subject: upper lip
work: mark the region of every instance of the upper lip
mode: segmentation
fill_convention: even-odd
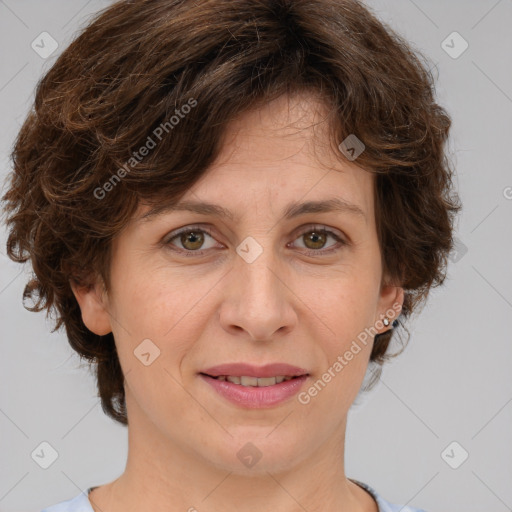
[[[227,363],[214,366],[199,372],[213,377],[222,376],[236,376],[263,377],[286,376],[300,376],[308,374],[308,371],[304,369],[284,363],[274,363],[261,366],[257,366],[246,363]]]

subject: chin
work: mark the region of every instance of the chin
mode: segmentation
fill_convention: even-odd
[[[303,441],[295,440],[284,429],[282,433],[275,425],[256,428],[252,426],[245,431],[241,428],[235,433],[231,432],[233,437],[227,435],[227,443],[223,444],[223,452],[217,451],[212,457],[214,465],[226,471],[242,475],[257,475],[266,476],[270,473],[275,473],[288,471],[306,457]]]

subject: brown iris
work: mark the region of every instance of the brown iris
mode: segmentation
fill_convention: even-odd
[[[184,248],[191,251],[199,249],[204,244],[204,234],[200,231],[188,231],[180,234],[180,240]],[[306,246],[310,249],[320,249],[326,244],[326,233],[315,231],[311,231],[304,234],[303,237]]]
[[[204,242],[204,234],[199,231],[188,231],[181,234],[180,240],[184,247],[188,250],[195,250],[200,248]],[[185,245],[190,242],[192,246]]]
[[[314,249],[318,249],[322,248],[325,244],[326,238],[326,234],[321,232],[311,231],[303,235],[305,244],[308,248]],[[313,245],[313,247],[308,247],[308,242],[311,242]]]

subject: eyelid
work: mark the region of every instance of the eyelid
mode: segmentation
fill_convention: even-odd
[[[340,231],[334,228],[329,227],[321,224],[314,224],[314,223],[298,228],[292,235],[297,237],[312,231],[320,232],[324,232],[338,237],[344,241],[347,237]]]
[[[201,231],[206,233],[213,238],[215,238],[213,234],[213,230],[210,226],[206,225],[196,224],[198,225],[187,225],[172,231],[165,236],[162,240],[162,245],[169,245],[171,240],[177,237],[183,233],[194,231]],[[198,253],[201,251],[189,251]]]

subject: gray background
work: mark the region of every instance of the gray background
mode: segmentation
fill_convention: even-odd
[[[370,484],[389,501],[421,507],[430,512],[452,511],[512,511],[512,380],[509,373],[512,349],[509,321],[512,317],[512,228],[512,167],[510,153],[512,134],[512,0],[427,0],[372,0],[367,2],[377,13],[430,58],[436,69],[439,102],[447,108],[454,120],[449,149],[458,174],[456,183],[465,208],[458,223],[459,252],[453,254],[446,285],[434,291],[425,310],[410,323],[411,339],[407,350],[385,369],[379,386],[350,412],[347,436],[347,475]],[[1,375],[0,400],[0,511],[34,511],[76,495],[88,487],[111,481],[124,470],[128,432],[103,415],[92,376],[67,344],[63,331],[51,334],[51,321],[23,309],[21,296],[29,271],[5,258],[5,229],[2,225],[0,265]],[[13,139],[32,103],[34,86],[89,15],[110,4],[99,0],[0,0],[0,165],[2,182],[10,168],[9,154]],[[60,43],[54,54],[43,60],[31,47],[31,42],[44,30]],[[30,455],[45,440],[58,451],[58,459],[47,469],[42,469]],[[458,58],[451,58],[440,45],[455,30],[470,44]],[[455,470],[446,463],[460,464],[462,450],[469,452],[469,458]],[[460,445],[443,458],[442,453],[454,440]],[[448,44],[459,50],[460,41]]]

